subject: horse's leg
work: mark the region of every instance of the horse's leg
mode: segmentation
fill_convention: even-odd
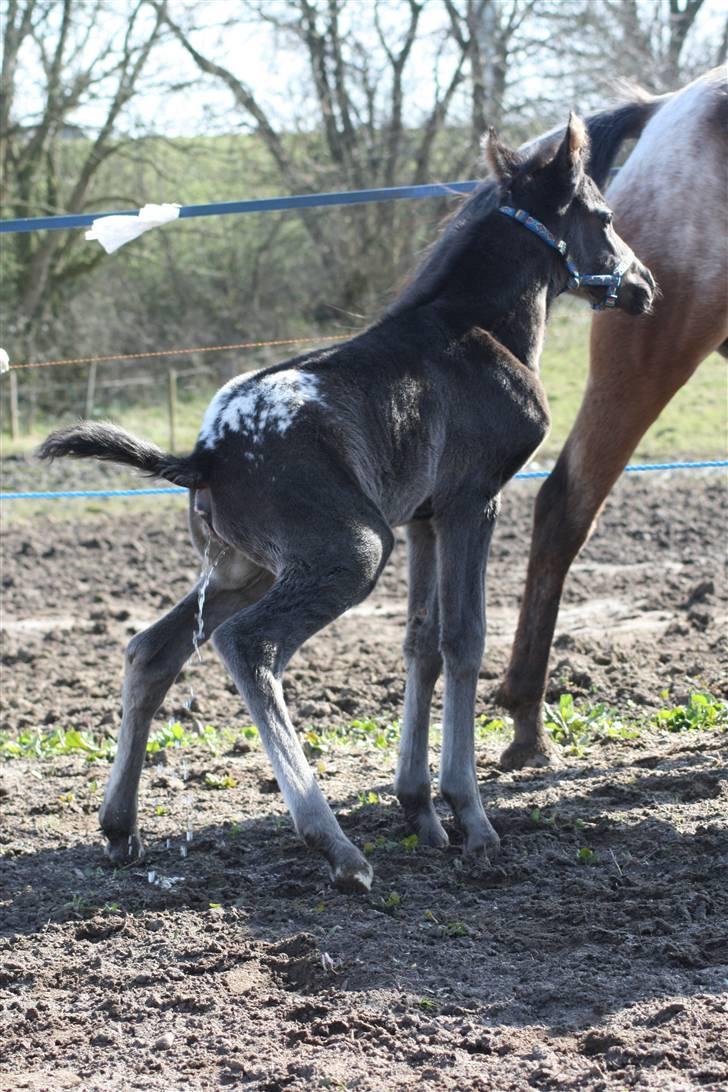
[[[464,833],[464,855],[490,857],[498,851],[499,840],[484,811],[477,782],[474,747],[474,713],[477,683],[485,644],[485,570],[490,542],[495,523],[496,506],[493,502],[484,513],[473,506],[466,510],[448,511],[447,518],[437,522],[439,601],[441,620],[441,650],[443,655],[445,680],[440,788]]]
[[[392,536],[388,527],[361,524],[337,534],[328,529],[327,551],[286,564],[273,586],[257,604],[240,612],[219,627],[212,641],[234,680],[258,729],[281,791],[297,831],[307,845],[326,856],[334,882],[343,890],[369,890],[373,873],[368,862],[344,834],[325,799],[304,754],[285,705],[281,679],[286,664],[299,646],[310,636],[369,594],[391,550]]]
[[[543,704],[549,656],[563,585],[571,563],[590,534],[607,495],[624,468],[643,434],[704,358],[721,340],[722,314],[694,322],[680,299],[670,299],[666,293],[653,315],[637,319],[614,313],[596,317],[593,323],[590,378],[579,414],[552,474],[543,485],[537,497],[526,586],[509,666],[497,700],[514,714],[514,738],[500,758],[505,769],[548,765],[556,759],[543,727]]]
[[[107,839],[107,854],[115,865],[143,855],[143,847],[137,826],[137,795],[151,721],[175,679],[194,649],[193,637],[198,627],[198,585],[161,619],[146,630],[134,636],[127,647],[122,698],[122,719],[116,753],[99,816],[102,829]],[[214,576],[207,587],[203,612],[203,630],[198,643],[206,641],[218,625],[232,614],[258,599],[270,582],[270,575],[251,566],[251,575],[257,573],[244,588],[229,589],[216,585]]]
[[[395,791],[407,819],[422,843],[443,848],[448,845],[448,838],[435,811],[432,800],[428,756],[428,743],[432,694],[442,667],[442,659],[439,649],[439,623],[435,537],[429,519],[411,522],[407,529],[408,543],[409,595],[407,628],[404,649],[407,672],[402,733],[395,785]]]

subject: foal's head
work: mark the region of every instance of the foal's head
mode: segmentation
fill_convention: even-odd
[[[523,210],[533,219],[529,225],[520,214],[514,217],[547,242],[540,228],[544,225],[555,239],[547,243],[552,246],[562,240],[567,246],[558,274],[564,278],[556,287],[590,298],[595,307],[616,306],[631,314],[639,314],[650,310],[656,288],[652,275],[615,231],[611,212],[603,195],[587,173],[589,138],[583,120],[572,114],[562,141],[555,150],[541,151],[525,158],[503,145],[491,129],[484,146],[486,161],[501,185],[501,204],[513,211]]]

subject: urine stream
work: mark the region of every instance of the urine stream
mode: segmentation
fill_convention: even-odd
[[[197,597],[197,604],[192,637],[193,648],[198,660],[202,663],[201,646],[204,639],[204,610],[208,588],[215,569],[225,555],[227,547],[222,547],[213,561],[210,560],[211,544],[211,536],[207,530]],[[187,846],[193,839],[192,819],[193,807],[193,795],[185,791],[182,797],[185,827],[185,841],[180,847],[180,855],[186,858],[188,851]],[[188,695],[184,706],[191,712],[196,695],[193,687],[190,683],[188,690]],[[183,757],[181,765],[181,774],[183,783],[186,788],[188,776],[187,762]],[[203,731],[203,722],[195,718],[195,727],[201,735]]]

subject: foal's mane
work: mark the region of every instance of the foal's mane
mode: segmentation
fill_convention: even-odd
[[[385,311],[385,317],[396,316],[404,311],[428,302],[435,297],[451,271],[453,266],[477,232],[484,219],[500,205],[501,187],[495,179],[486,179],[442,221],[443,226],[440,235],[426,250],[422,259],[394,300]]]

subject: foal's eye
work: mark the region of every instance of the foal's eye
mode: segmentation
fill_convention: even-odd
[[[609,210],[601,210],[599,213],[599,217],[604,224],[607,225],[611,224],[613,221],[613,213]]]

